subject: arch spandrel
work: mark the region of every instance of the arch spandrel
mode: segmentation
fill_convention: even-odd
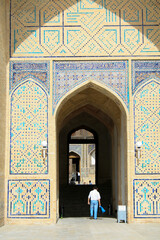
[[[81,156],[81,147],[79,143],[79,145],[77,144],[74,145],[73,143],[70,147],[69,145],[69,155],[73,155],[72,154],[76,156],[74,157],[80,158]]]
[[[77,62],[73,62],[54,62],[53,72],[54,76],[53,83],[53,111],[60,100],[66,96],[68,92],[72,92],[73,90],[81,87],[86,84],[90,84],[94,89],[94,86],[104,89],[108,89],[108,92],[113,92],[115,93],[110,95],[117,95],[121,98],[129,109],[129,91],[128,68],[128,61],[100,61],[96,62],[92,61],[88,62],[81,61]]]
[[[137,90],[145,85],[148,81],[152,81],[152,79],[159,82],[160,80],[160,61],[156,59],[154,60],[142,61],[138,60],[132,61],[132,94],[134,95],[137,91]]]
[[[50,82],[49,76],[50,78],[50,71],[49,73],[50,67],[50,63],[47,61],[10,61],[10,75],[9,84],[10,94],[16,88],[20,85],[26,81],[30,80],[34,81],[39,85],[49,94],[50,92],[50,87],[49,80]]]

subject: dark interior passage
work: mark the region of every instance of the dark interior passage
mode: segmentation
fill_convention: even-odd
[[[87,205],[87,201],[89,192],[92,190],[92,185],[78,185],[80,186],[72,185],[62,185],[60,189],[60,216],[67,217],[85,217],[89,216],[89,205]],[[109,216],[109,209],[111,204],[112,206],[112,199],[111,194],[112,196],[112,191],[111,180],[107,180],[104,184],[98,184],[98,189],[100,193],[102,198],[101,203],[103,207],[107,210],[105,214],[103,214],[103,218]],[[101,212],[98,212],[99,216],[101,216]]]
[[[92,185],[68,185],[69,158],[68,145],[68,134],[74,129],[84,126],[89,129],[91,129],[95,132],[97,137],[96,142],[96,184],[98,188],[101,195],[103,207],[107,210],[104,216],[108,216],[109,212],[108,211],[109,204],[112,206],[112,170],[112,139],[110,134],[105,124],[96,118],[84,111],[70,119],[60,131],[59,140],[59,195],[60,217],[63,215],[63,217],[85,217],[89,216],[89,207],[87,203],[88,194],[91,189],[92,191]]]

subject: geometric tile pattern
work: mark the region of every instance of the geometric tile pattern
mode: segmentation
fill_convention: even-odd
[[[160,179],[135,179],[133,182],[133,186],[134,206],[134,217],[137,218],[159,218],[160,216]]]
[[[111,1],[107,0],[62,0],[58,1],[54,0],[11,0],[11,10],[10,14],[11,22],[11,50],[10,48],[11,57],[53,57],[57,58],[66,57],[84,57],[88,56],[93,57],[102,56],[100,57],[119,56],[129,56],[150,55],[155,56],[160,54],[159,50],[160,44],[159,11],[159,6],[158,1],[144,0],[127,0],[119,1],[115,0]]]
[[[103,84],[111,89],[119,95],[128,108],[129,106],[129,98],[128,75],[128,61],[114,61],[92,62],[79,62],[54,62],[53,74],[54,78],[53,83],[53,111],[61,98],[68,92],[75,87],[88,80],[93,80]]]
[[[36,180],[26,180],[22,179],[24,180],[9,180],[8,183],[8,217],[11,218],[49,218],[50,216],[50,181],[48,180],[40,180],[42,179]]]
[[[48,141],[48,98],[46,92],[36,83],[32,81],[27,81],[22,83],[19,87],[14,90],[11,96],[11,114],[10,137],[10,174],[46,174],[48,171],[48,160],[46,157],[45,163],[41,155],[42,146],[41,143],[43,141]]]
[[[133,95],[134,93],[144,82],[149,80],[154,79],[158,81],[160,81],[160,60],[155,60],[153,61],[132,61],[132,91]]]
[[[46,62],[40,61],[35,61],[37,62],[29,61],[11,61],[10,64],[10,92],[19,84],[28,79],[31,78],[42,85],[49,94],[49,71],[50,69],[49,62],[45,61]]]
[[[134,125],[135,131],[135,143],[140,140],[142,143],[142,155],[139,161],[139,165],[136,160],[136,174],[160,174],[160,158],[159,160],[160,152],[160,110],[160,82],[158,83],[155,81],[151,81],[137,91],[134,97],[134,119],[135,127]]]

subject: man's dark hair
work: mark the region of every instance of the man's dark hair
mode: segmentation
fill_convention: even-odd
[[[93,189],[97,189],[99,188],[95,185],[94,184]]]

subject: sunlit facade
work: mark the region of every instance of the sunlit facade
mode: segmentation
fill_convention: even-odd
[[[125,205],[127,210],[127,222],[160,222],[160,142],[160,113],[159,109],[160,97],[160,3],[156,0],[125,0],[121,1],[97,0],[43,0],[0,0],[0,77],[1,83],[0,96],[1,100],[0,111],[1,131],[0,174],[0,224],[11,223],[46,223],[57,222],[63,209],[70,209],[65,216],[87,216],[85,201],[77,202],[79,198],[87,199],[87,195],[92,185],[97,184],[101,193],[104,206],[112,205],[112,216],[117,218],[117,210],[119,205]],[[42,147],[42,141],[47,144]]]

